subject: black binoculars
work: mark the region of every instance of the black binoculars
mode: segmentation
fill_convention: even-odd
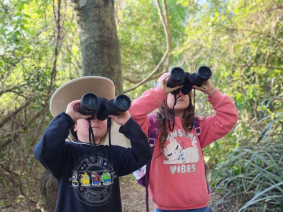
[[[176,67],[171,70],[169,78],[167,83],[167,87],[171,87],[172,88],[178,86],[182,86],[180,91],[184,94],[188,94],[192,89],[192,86],[195,85],[199,87],[206,81],[211,78],[212,73],[210,69],[206,66],[201,66],[197,71],[196,73],[191,74],[187,72],[185,73],[183,69],[179,67]],[[176,92],[175,93],[179,92],[179,88]]]
[[[104,120],[108,118],[108,115],[113,115],[117,116],[122,113],[126,111],[130,108],[131,104],[131,101],[129,97],[123,94],[118,95],[114,98],[116,99],[109,100],[105,98],[98,97],[96,94],[92,93],[85,93],[81,98],[81,104],[80,102],[79,112],[83,115],[92,115],[94,118],[95,114],[99,120]]]

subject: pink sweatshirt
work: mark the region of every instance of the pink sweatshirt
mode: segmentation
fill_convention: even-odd
[[[168,131],[168,136],[165,145],[164,153],[160,157],[161,150],[158,137],[155,144],[151,165],[149,181],[149,194],[154,203],[156,208],[166,210],[177,210],[194,209],[206,207],[210,198],[210,194],[208,186],[206,182],[205,173],[205,165],[201,149],[218,139],[226,135],[234,126],[238,119],[238,112],[232,100],[226,95],[221,93],[217,90],[213,96],[207,98],[216,112],[216,116],[206,117],[204,121],[200,121],[201,135],[200,134],[201,147],[195,130],[185,133],[182,124],[183,118],[179,117],[175,117],[175,127],[173,131]],[[167,95],[160,87],[146,91],[140,98],[133,102],[130,111],[133,118],[141,127],[144,132],[148,135],[149,123],[147,115],[157,108],[159,108]]]

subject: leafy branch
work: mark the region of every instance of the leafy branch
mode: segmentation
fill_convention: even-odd
[[[159,2],[159,0],[156,0],[156,3],[159,14],[160,17],[163,25],[166,38],[167,49],[162,58],[158,64],[155,68],[147,77],[137,84],[131,88],[128,89],[123,92],[126,93],[133,90],[134,90],[138,87],[149,81],[154,74],[158,72],[159,69],[169,56],[169,58],[167,68],[169,67],[171,60],[172,44],[172,40],[170,26],[168,12],[167,6],[165,0],[163,0],[163,4],[164,14],[163,16]]]

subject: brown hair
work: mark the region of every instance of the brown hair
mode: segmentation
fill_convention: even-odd
[[[158,110],[157,116],[159,132],[161,133],[160,138],[161,153],[159,156],[163,154],[165,143],[167,139],[168,135],[167,129],[168,127],[168,121],[170,121],[170,125],[173,120],[172,112],[167,109],[167,98],[162,104],[162,105]],[[191,124],[193,120],[194,114],[194,106],[192,103],[192,92],[191,92],[187,95],[189,95],[189,106],[184,110],[183,121],[182,125],[185,130],[186,133],[190,131],[191,129]]]

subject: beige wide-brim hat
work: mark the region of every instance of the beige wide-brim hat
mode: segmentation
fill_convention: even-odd
[[[55,117],[61,112],[65,112],[68,104],[75,100],[80,100],[83,95],[90,92],[95,94],[99,97],[103,97],[110,100],[115,98],[115,87],[113,82],[109,79],[104,77],[96,76],[86,76],[84,77],[76,78],[60,86],[53,94],[50,100],[50,108],[51,114]],[[117,145],[125,147],[131,147],[130,142],[123,134],[119,132],[120,125],[114,122],[111,128],[111,145]],[[103,144],[104,145],[109,145],[109,136],[108,134]],[[69,138],[74,141],[78,140],[69,132]]]

